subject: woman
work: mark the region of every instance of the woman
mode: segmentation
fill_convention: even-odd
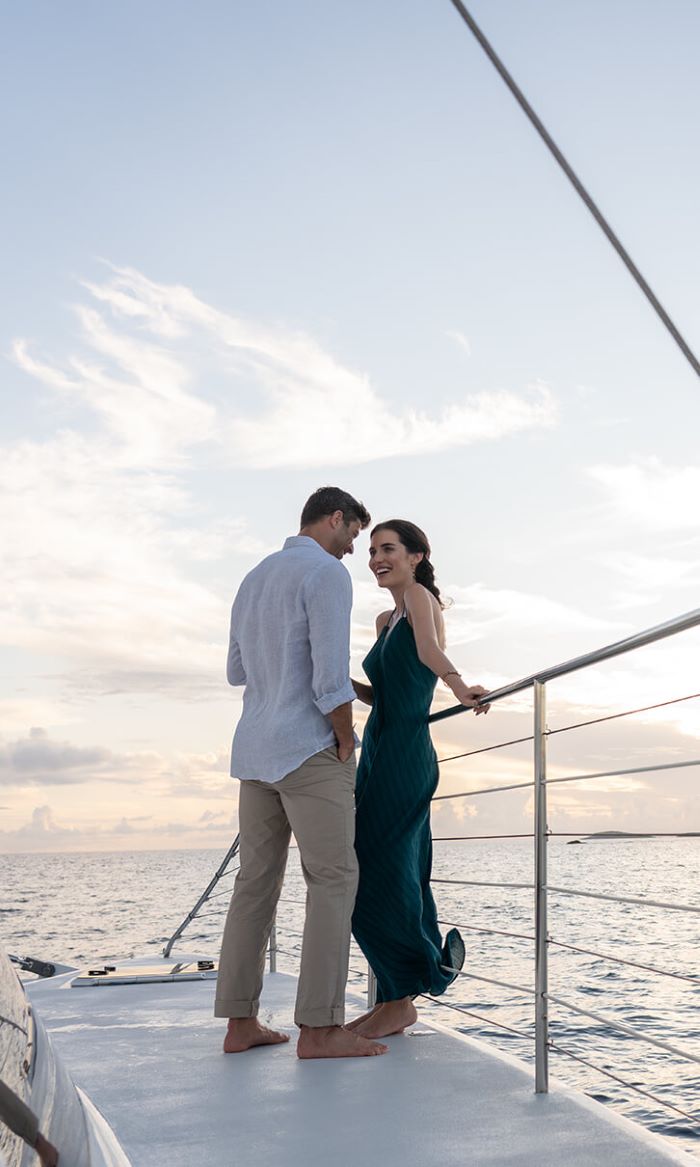
[[[438,768],[427,719],[438,675],[464,705],[474,708],[487,691],[480,686],[468,686],[444,652],[445,637],[440,594],[435,584],[428,540],[420,529],[406,520],[390,520],[373,528],[370,544],[370,568],[381,587],[391,592],[395,607],[377,618],[377,640],[363,663],[372,685],[352,681],[357,697],[373,707],[364,732],[357,778],[356,807],[356,846],[361,876],[353,918],[353,933],[377,978],[377,1006],[348,1026],[364,1037],[377,1038],[400,1032],[417,1020],[412,998],[419,993],[441,994],[456,976],[444,968],[461,968],[465,949],[457,929],[451,930],[443,946],[430,884],[431,861],[430,802],[438,782]],[[481,705],[476,712],[487,712],[488,706]]]

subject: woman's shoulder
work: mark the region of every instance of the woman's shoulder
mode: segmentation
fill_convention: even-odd
[[[439,602],[430,590],[418,581],[413,581],[406,589],[404,596],[404,604],[409,608],[418,604],[427,605],[441,612],[441,607]]]
[[[423,620],[426,626],[430,626],[431,620],[440,646],[444,648],[445,636],[445,627],[442,606],[436,596],[420,582],[414,581],[406,590],[404,597],[406,612],[409,622],[413,627],[413,616],[418,620]]]

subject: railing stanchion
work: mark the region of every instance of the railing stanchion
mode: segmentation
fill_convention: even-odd
[[[376,977],[371,968],[368,965],[367,988],[367,1005],[368,1009],[373,1009],[377,1002],[377,982]]]
[[[536,1093],[548,1093],[548,1015],[547,992],[548,988],[547,965],[547,822],[546,787],[546,687],[541,681],[535,681],[533,685],[534,705],[534,781],[535,889],[535,987],[536,991],[535,1014]]]
[[[277,970],[277,950],[278,952],[277,938],[276,917],[274,918],[271,930],[269,941],[269,969],[270,973],[275,973]]]
[[[232,844],[207,887],[192,909],[166,943],[163,952],[164,958],[168,958],[174,945],[191,922],[195,919],[201,908],[208,900],[220,879],[226,874],[229,864],[240,851],[240,834],[237,834]]]

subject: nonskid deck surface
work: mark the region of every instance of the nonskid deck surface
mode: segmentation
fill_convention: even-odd
[[[590,1100],[563,1090],[535,1097],[530,1069],[474,1040],[418,1025],[410,1033],[388,1039],[389,1053],[381,1057],[300,1062],[295,1055],[293,1012],[296,979],[282,973],[267,976],[260,1019],[290,1032],[292,1039],[288,1045],[225,1056],[221,1051],[224,1025],[212,1017],[214,984],[211,980],[170,984],[152,983],[70,989],[67,977],[32,984],[31,997],[75,1079],[109,1120],[135,1167],[183,1167],[206,1162],[247,1167],[342,1167],[375,1166],[464,1167],[469,1164],[497,1167],[585,1167],[602,1162],[608,1167],[652,1167],[688,1161],[686,1156]],[[362,1008],[358,1000],[349,1007],[351,1016]]]

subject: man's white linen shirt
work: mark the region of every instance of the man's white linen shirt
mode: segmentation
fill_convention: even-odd
[[[336,741],[328,713],[356,697],[349,677],[349,654],[352,587],[350,576],[343,564],[307,535],[287,538],[282,549],[267,557],[244,578],[233,603],[226,677],[231,685],[244,685],[243,711],[232,741],[231,774],[237,778],[275,782]]]

